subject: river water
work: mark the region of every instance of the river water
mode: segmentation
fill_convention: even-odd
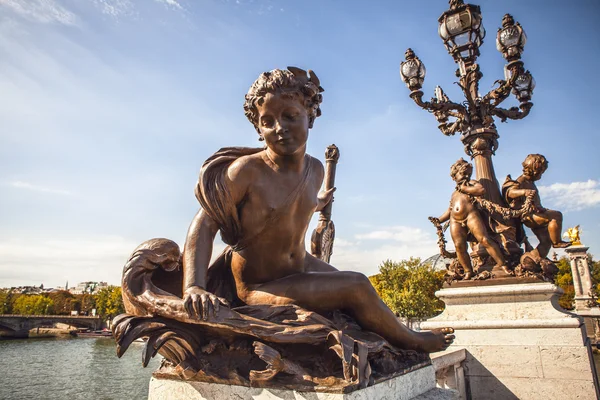
[[[141,364],[141,353],[144,343],[134,343],[121,359],[117,358],[115,341],[110,338],[65,338],[63,339],[34,339],[0,340],[0,400],[40,399],[47,400],[69,399],[76,400],[83,399],[106,400],[134,400],[147,398],[149,381],[152,373],[159,365],[161,357],[157,355],[145,369]]]
[[[151,360],[147,368],[141,368],[141,353],[144,343],[133,343],[121,360],[116,357],[116,348],[113,338],[63,338],[61,339],[34,339],[0,340],[0,400],[19,400],[26,399],[61,400],[65,399],[74,400],[86,399],[103,400],[147,400],[149,382],[152,372],[159,367],[161,357],[158,356]],[[594,354],[596,367],[600,373],[600,355]]]

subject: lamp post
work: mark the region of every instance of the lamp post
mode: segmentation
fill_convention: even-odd
[[[434,114],[440,130],[444,135],[450,136],[460,133],[466,152],[475,162],[476,177],[486,190],[485,198],[499,205],[504,205],[495,174],[491,157],[498,147],[498,135],[494,118],[499,118],[503,123],[508,119],[520,119],[527,116],[533,104],[530,101],[535,84],[530,72],[525,70],[520,58],[526,41],[526,36],[521,26],[508,13],[504,16],[501,27],[497,34],[497,48],[506,60],[505,79],[497,81],[500,85],[483,96],[479,93],[479,81],[483,76],[476,61],[485,36],[480,7],[472,4],[464,4],[462,0],[450,0],[450,9],[444,12],[439,19],[439,33],[447,50],[458,66],[456,75],[459,79],[458,83],[467,101],[459,103],[452,102],[438,85],[435,90],[435,97],[428,101],[424,101],[422,87],[427,70],[411,48],[405,52],[405,59],[400,66],[400,76],[411,91],[410,96],[418,106]],[[520,103],[519,107],[501,108],[500,105],[512,92]]]

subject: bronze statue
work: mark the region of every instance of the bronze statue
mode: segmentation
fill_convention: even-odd
[[[422,357],[409,354],[406,350],[428,353],[445,349],[454,339],[451,327],[428,332],[414,332],[403,325],[381,300],[364,274],[338,270],[305,250],[305,235],[313,213],[323,210],[332,200],[334,187],[320,192],[324,177],[324,168],[320,161],[305,153],[310,128],[321,113],[322,88],[314,72],[289,67],[261,74],[249,90],[244,106],[245,113],[265,144],[264,148],[223,148],[208,159],[202,167],[195,193],[202,206],[190,225],[182,255],[176,244],[165,239],[154,239],[138,247],[124,268],[123,291],[129,315],[119,316],[114,328],[121,355],[135,336],[150,335],[151,348],[145,351],[145,360],[159,349],[179,370],[181,375],[210,381],[243,384],[268,384],[281,371],[294,375],[294,384],[334,386],[343,381],[364,386],[402,366],[409,360],[424,362]],[[217,231],[228,246],[218,259],[208,267]],[[331,366],[329,348],[342,360],[340,370]],[[257,357],[268,365],[265,371],[255,371]],[[183,280],[182,290],[177,288],[177,275]],[[181,264],[183,277],[177,272]]]
[[[523,174],[514,181],[509,174],[504,183],[502,189],[503,196],[512,209],[519,209],[523,204],[528,194],[532,196],[534,208],[532,212],[522,216],[521,220],[524,225],[530,228],[539,240],[539,245],[533,250],[528,248],[526,256],[536,263],[540,262],[547,257],[551,248],[564,248],[570,246],[570,242],[561,241],[562,223],[563,217],[561,212],[544,208],[541,203],[539,193],[535,182],[539,180],[548,167],[548,163],[545,157],[539,154],[529,154],[522,164],[523,168]]]
[[[580,225],[576,225],[575,227],[569,228],[563,233],[563,237],[569,239],[571,245],[580,246],[582,245],[580,237],[581,229],[580,230]]]
[[[449,220],[450,231],[456,250],[456,255],[465,272],[462,279],[469,280],[475,276],[468,250],[467,243],[475,241],[484,247],[496,263],[496,267],[501,269],[510,274],[500,247],[489,234],[482,215],[476,206],[474,198],[484,196],[485,188],[475,180],[471,180],[473,169],[471,164],[461,158],[451,166],[450,175],[456,183],[456,188],[452,195],[449,208],[438,218],[430,218],[434,224],[438,225]]]
[[[333,244],[335,236],[335,227],[331,217],[333,199],[320,211],[319,222],[311,237],[311,254],[317,258],[329,263],[333,250]],[[333,144],[326,149],[325,156],[326,161],[325,176],[325,191],[334,187],[336,166],[340,156],[339,149]]]

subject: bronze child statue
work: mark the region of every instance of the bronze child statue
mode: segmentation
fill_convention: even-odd
[[[197,190],[197,196],[202,206],[190,225],[183,254],[184,300],[190,314],[205,318],[225,304],[207,288],[207,273],[213,240],[219,229],[225,242],[231,246],[224,258],[229,260],[237,297],[247,305],[277,305],[294,304],[313,311],[329,311],[341,308],[352,314],[363,328],[377,333],[398,347],[429,352],[444,350],[453,339],[450,330],[431,332],[414,332],[403,325],[380,299],[366,276],[359,273],[338,270],[308,253],[305,247],[305,235],[313,213],[323,208],[332,198],[333,191],[318,193],[324,178],[324,168],[320,161],[305,153],[310,129],[320,113],[321,89],[314,73],[309,70],[310,79],[302,69],[290,68],[263,73],[249,89],[244,106],[246,115],[266,145],[264,149],[254,150],[247,154],[236,149],[224,149],[208,160],[203,168]],[[211,193],[216,183],[220,193]]]
[[[425,354],[446,349],[454,339],[452,327],[422,332],[409,330],[381,300],[365,274],[339,270],[306,252],[305,237],[311,217],[332,200],[334,189],[320,191],[325,171],[321,162],[305,153],[309,132],[320,113],[322,87],[314,72],[290,67],[262,73],[245,96],[244,112],[265,144],[263,148],[224,147],[204,162],[196,189],[196,196],[201,206],[190,225],[182,255],[176,243],[166,239],[152,239],[138,246],[123,270],[123,294],[127,313],[116,317],[113,328],[118,347],[118,354],[122,354],[136,337],[149,336],[143,359],[145,364],[159,350],[185,379],[247,385],[267,385],[278,379],[327,386],[358,384],[361,388],[373,383],[374,377],[389,376],[426,360]],[[217,231],[229,247],[209,266]],[[251,370],[265,361],[268,368],[263,371]],[[333,364],[331,354],[338,358]]]
[[[514,180],[508,175],[503,186],[502,191],[506,201],[512,209],[518,209],[522,207],[527,195],[533,195],[533,199],[534,211],[523,216],[521,219],[524,225],[530,228],[539,240],[538,246],[533,251],[529,251],[525,254],[537,263],[546,258],[551,248],[564,248],[570,246],[570,242],[561,241],[562,221],[563,217],[561,212],[544,208],[541,203],[538,190],[535,182],[539,180],[548,167],[548,162],[544,156],[540,154],[529,154],[522,164],[523,168],[523,174]]]
[[[472,165],[461,158],[451,166],[450,175],[456,183],[456,188],[452,195],[449,208],[438,218],[430,218],[434,223],[439,224],[450,220],[450,231],[456,250],[457,257],[465,273],[463,280],[469,280],[475,276],[468,250],[468,242],[473,240],[483,246],[496,263],[496,267],[500,268],[507,273],[511,273],[507,267],[502,251],[494,239],[490,237],[485,224],[484,219],[472,200],[473,197],[479,197],[485,195],[485,188],[475,180],[471,180],[472,172]]]

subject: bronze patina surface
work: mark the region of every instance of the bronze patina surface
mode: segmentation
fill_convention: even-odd
[[[305,235],[314,212],[321,212],[324,233],[330,221],[336,155],[334,149],[328,149],[329,166],[327,175],[321,162],[305,153],[309,130],[319,115],[323,89],[314,72],[290,67],[263,73],[249,89],[244,106],[246,115],[265,144],[263,148],[223,148],[207,160],[202,167],[196,191],[201,207],[190,225],[183,253],[172,240],[152,239],[138,246],[125,266],[122,283],[127,314],[115,318],[114,331],[120,355],[139,336],[149,337],[143,355],[144,363],[159,351],[179,378],[232,384],[343,391],[366,386],[429,363],[428,353],[444,350],[454,339],[451,327],[429,332],[415,332],[404,326],[381,300],[365,275],[356,272],[340,271],[305,250]],[[218,231],[228,248],[209,266],[214,239]],[[328,257],[332,249],[322,246],[321,253]],[[325,190],[320,190],[326,174]]]
[[[480,7],[457,0],[450,0],[450,7],[439,19],[439,34],[458,67],[455,74],[466,101],[453,103],[439,85],[435,89],[435,96],[429,101],[424,101],[422,88],[426,71],[422,62],[412,49],[408,49],[400,66],[400,76],[411,92],[410,96],[418,106],[432,113],[437,120],[440,131],[448,137],[459,133],[466,153],[473,161],[477,179],[471,180],[472,166],[463,160],[453,165],[451,176],[457,184],[449,209],[438,218],[430,217],[437,230],[441,255],[455,260],[448,266],[447,282],[495,278],[514,283],[512,276],[552,280],[558,269],[547,257],[550,247],[561,248],[572,244],[560,240],[562,213],[542,207],[535,183],[548,166],[543,155],[530,154],[523,164],[525,173],[515,180],[508,177],[501,190],[493,166],[492,157],[498,149],[498,135],[495,119],[505,122],[509,119],[516,120],[526,117],[532,109],[531,97],[536,84],[521,60],[526,38],[523,28],[509,13],[505,15],[496,37],[496,47],[506,60],[505,79],[497,80],[498,86],[484,95],[479,92],[479,82],[483,76],[477,61],[485,35]],[[523,225],[531,229],[541,243],[534,250],[528,242]],[[448,226],[457,252],[446,251],[444,232]],[[512,93],[519,102],[519,107],[504,108],[500,106]]]

